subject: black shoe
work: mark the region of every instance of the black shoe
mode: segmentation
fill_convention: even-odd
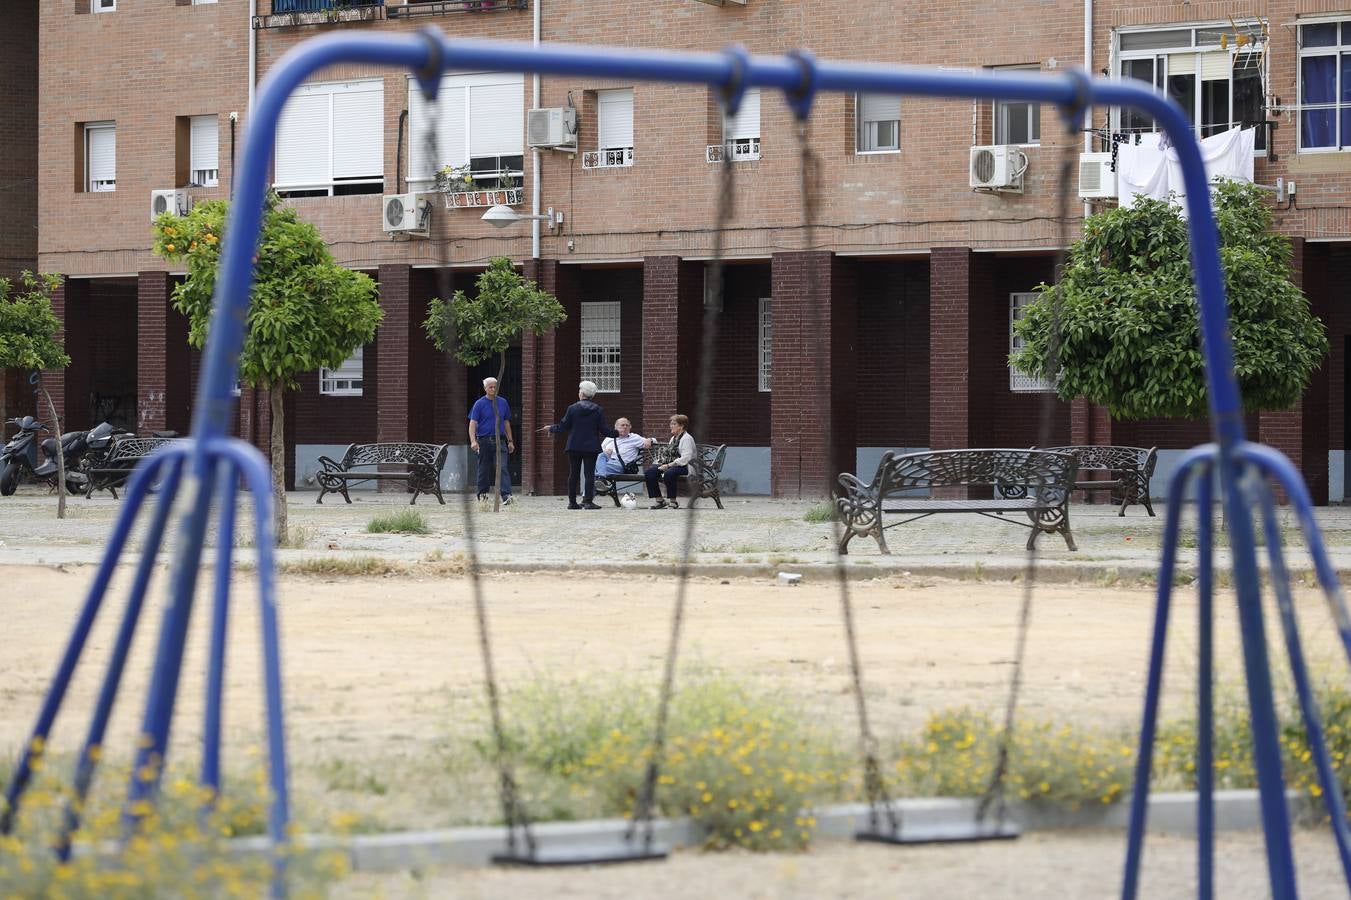
[[[580,509],[583,507],[574,501],[570,501],[567,508],[570,510],[575,510]]]
[[[600,506],[592,502],[588,501],[582,505],[581,509],[592,510],[598,510],[602,508]]]
[[[513,499],[512,495],[504,495],[501,502],[503,506],[512,505]]]
[[[678,509],[679,507],[678,501],[674,499],[670,499],[666,501],[668,508],[674,509]]]
[[[658,498],[649,508],[654,510],[667,508],[667,503],[665,500]]]

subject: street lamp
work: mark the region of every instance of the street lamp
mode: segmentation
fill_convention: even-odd
[[[537,220],[546,222],[550,231],[562,224],[564,214],[560,211],[556,216],[553,207],[548,207],[546,213],[542,215],[519,213],[507,205],[494,205],[486,210],[481,219],[501,229],[519,221]]]

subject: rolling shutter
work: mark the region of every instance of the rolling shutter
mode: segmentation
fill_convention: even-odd
[[[111,122],[86,126],[87,142],[87,150],[88,190],[110,190],[116,178],[115,127]]]
[[[760,135],[760,88],[751,88],[746,91],[737,115],[724,119],[724,137],[727,142],[742,139],[758,139]]]
[[[597,112],[598,150],[633,148],[633,89],[626,89],[597,91]]]
[[[302,92],[303,88],[292,95],[284,108],[278,125],[275,153],[275,185],[282,186],[327,184],[329,179],[330,143],[330,99],[327,93]]]
[[[333,92],[332,97],[333,171],[333,179],[378,178],[383,177],[383,85],[378,82],[372,82],[355,89]]]
[[[217,117],[213,115],[192,117],[190,125],[190,168],[195,171],[200,170],[218,170],[218,130]]]

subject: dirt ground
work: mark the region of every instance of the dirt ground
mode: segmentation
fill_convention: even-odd
[[[299,790],[346,790],[348,804],[364,793],[386,827],[431,827],[465,822],[466,783],[439,785],[425,762],[481,728],[482,669],[468,584],[463,578],[352,578],[329,580],[287,577],[280,593],[289,740]],[[1026,876],[1007,892],[983,891],[989,896],[1044,896],[1065,870],[1114,873],[1097,896],[1112,894],[1120,864],[1121,835],[1075,836],[1063,845],[1040,835],[1003,849],[902,851],[828,844],[804,857],[681,856],[648,875],[579,874],[557,882],[532,881],[534,873],[429,876],[424,884],[383,877],[368,885],[394,896],[425,890],[427,896],[691,896],[966,896],[1009,867]],[[850,585],[872,712],[882,736],[912,730],[933,710],[956,704],[1001,709],[1011,672],[1021,588],[1016,584],[898,577]],[[670,578],[569,574],[492,576],[484,580],[498,671],[505,682],[590,675],[656,679],[666,645],[675,588]],[[833,583],[781,587],[767,580],[698,579],[690,586],[682,665],[716,667],[774,685],[846,735],[854,726],[838,594]],[[1025,714],[1133,730],[1139,715],[1154,594],[1147,588],[1050,585],[1035,589],[1021,708]],[[5,653],[0,655],[0,751],[11,753],[25,740],[92,576],[92,568],[5,567]],[[258,748],[261,718],[257,620],[253,592],[245,589],[233,609],[226,720],[232,759],[248,759]],[[59,750],[78,748],[131,575],[122,571],[99,622],[53,740]],[[1195,591],[1182,588],[1175,596],[1166,691],[1172,715],[1189,715],[1195,675]],[[158,593],[140,630],[108,744],[110,755],[132,746],[162,607]],[[207,617],[199,600],[174,737],[180,758],[196,759]],[[1299,593],[1306,652],[1315,666],[1338,659],[1334,632],[1319,594]],[[1240,658],[1231,599],[1217,599],[1219,682],[1238,688]],[[1191,875],[1185,847],[1178,846],[1168,882],[1146,896],[1172,896]],[[969,888],[910,891],[912,866],[938,879],[961,874]],[[1258,853],[1237,850],[1235,888],[1264,880]],[[1317,865],[1336,856],[1316,835],[1302,837]],[[1095,896],[1091,881],[1071,881],[1065,896]],[[1314,884],[1332,876],[1332,868],[1316,869]]]

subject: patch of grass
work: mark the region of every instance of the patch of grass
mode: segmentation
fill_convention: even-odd
[[[812,506],[803,516],[803,520],[812,523],[821,523],[839,520],[839,513],[834,503],[825,501]]]
[[[409,570],[406,565],[372,556],[355,556],[351,557],[328,556],[309,559],[281,561],[278,565],[280,574],[322,577],[379,576],[403,574]]]
[[[431,533],[431,528],[420,512],[412,509],[404,509],[397,512],[381,515],[374,518],[367,524],[366,532],[375,533],[426,534]]]

